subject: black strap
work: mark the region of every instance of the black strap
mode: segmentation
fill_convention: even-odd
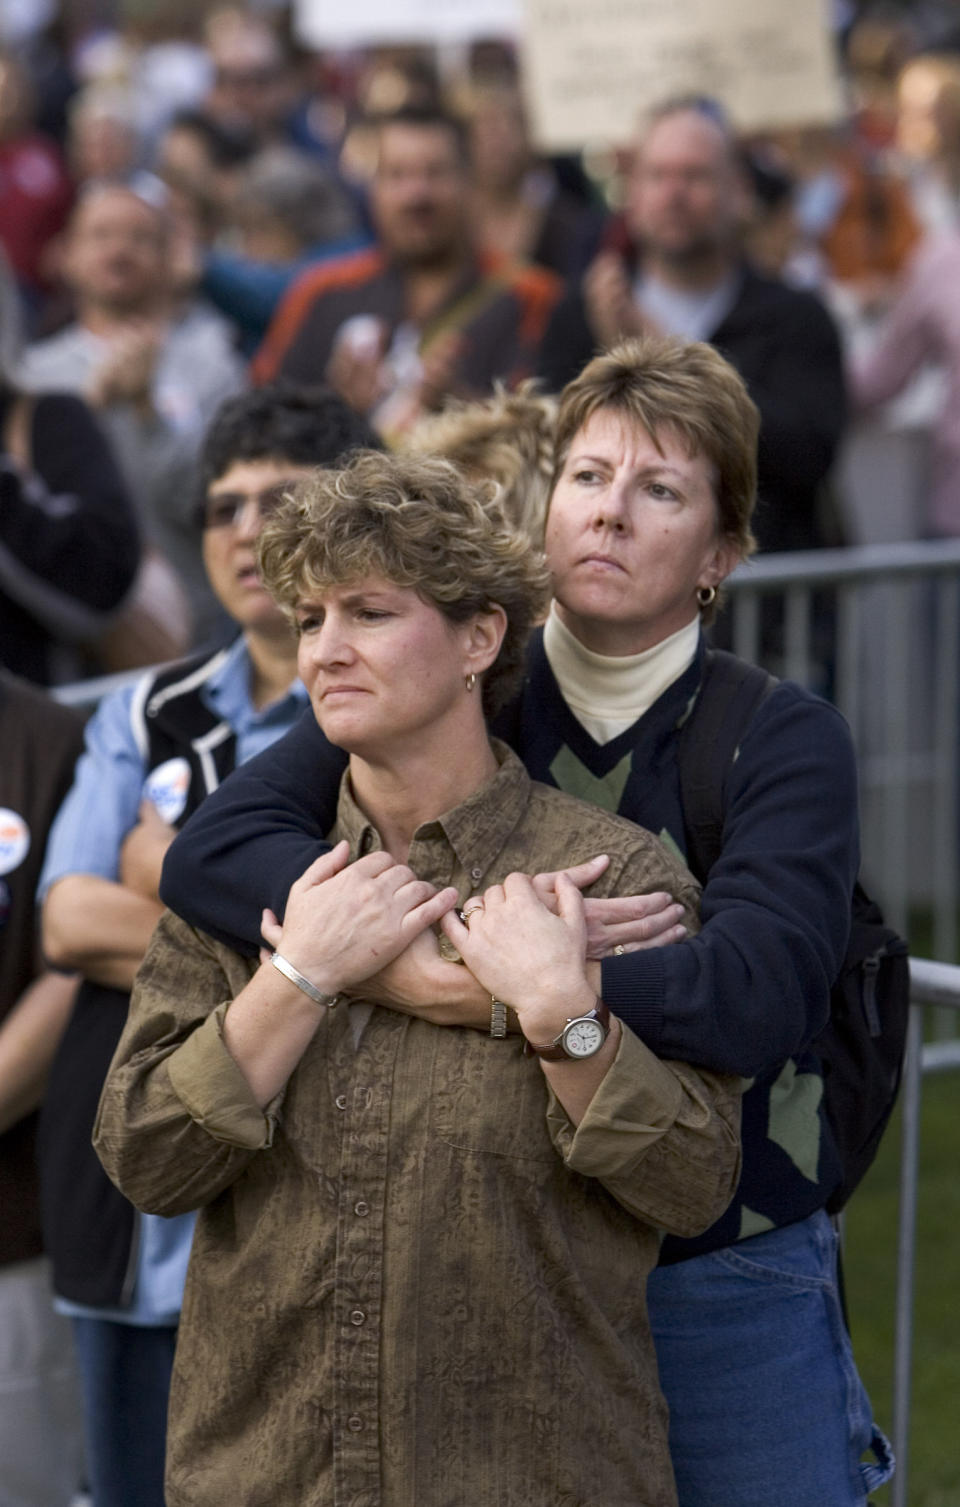
[[[721,852],[727,776],[749,722],[779,681],[763,669],[724,651],[711,649],[706,651],[703,677],[697,697],[683,725],[679,739],[678,758],[688,866],[702,883]]]

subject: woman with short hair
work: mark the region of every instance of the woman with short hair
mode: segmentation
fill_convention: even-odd
[[[732,1195],[738,1168],[739,1080],[658,1060],[599,999],[578,890],[560,874],[553,912],[524,873],[606,853],[598,894],[671,891],[694,931],[696,885],[652,834],[530,779],[517,756],[488,736],[485,717],[517,688],[527,630],[545,605],[547,572],[503,512],[447,463],[366,453],[297,487],[264,526],[259,553],[264,581],[299,626],[299,671],[325,737],[350,755],[330,836],[334,845],[292,885],[282,925],[267,917],[265,933],[276,950],[258,965],[169,915],[159,925],[135,986],[130,1016],[101,1100],[95,1144],[112,1178],[140,1207],[162,1215],[199,1207],[171,1393],[166,1492],[169,1507],[217,1507],[236,1494],[277,1507],[369,1500],[388,1507],[593,1502],[609,1507],[673,1507],[664,1407],[641,1293],[664,1227],[690,1236],[717,1216]],[[485,1031],[444,1027],[376,1005],[364,983],[417,939],[438,953],[435,925],[484,988]]]

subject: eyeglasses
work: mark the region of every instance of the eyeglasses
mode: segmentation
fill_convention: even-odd
[[[285,480],[258,492],[223,492],[209,495],[203,508],[201,521],[203,529],[219,529],[236,526],[240,522],[247,505],[252,503],[257,507],[261,521],[277,509],[296,482],[292,480]]]

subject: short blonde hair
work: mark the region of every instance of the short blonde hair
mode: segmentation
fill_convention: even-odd
[[[574,438],[598,410],[612,411],[646,431],[655,442],[664,431],[678,435],[691,456],[702,455],[712,464],[720,533],[735,545],[740,559],[748,557],[757,546],[750,525],[756,502],[759,413],[737,371],[714,349],[706,343],[651,336],[622,342],[592,360],[561,393],[557,423],[554,486],[561,473]]]
[[[437,414],[430,414],[417,423],[401,443],[404,450],[440,455],[456,463],[467,475],[491,479],[500,486],[499,499],[511,519],[540,547],[542,543],[545,516],[553,475],[554,438],[557,410],[556,399],[537,392],[534,381],[526,381],[510,393],[498,384],[492,397],[474,402],[454,402]]]
[[[522,677],[524,649],[530,629],[547,608],[550,581],[544,561],[498,503],[494,484],[468,481],[452,463],[444,459],[360,451],[340,470],[321,470],[292,489],[276,512],[269,516],[258,539],[258,562],[266,586],[291,619],[303,598],[375,574],[400,587],[411,588],[453,622],[462,622],[497,605],[506,612],[507,628],[497,660],[483,676],[483,706],[488,717],[498,710],[517,688]]]

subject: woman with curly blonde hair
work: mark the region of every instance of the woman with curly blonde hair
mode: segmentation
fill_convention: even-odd
[[[524,638],[548,590],[545,566],[498,506],[445,462],[362,453],[339,472],[319,472],[285,500],[261,534],[262,577],[299,627],[299,670],[325,738],[349,755],[328,851],[291,885],[283,923],[264,917],[270,958],[248,959],[167,915],[152,940],[101,1104],[95,1142],[109,1173],[139,1206],[160,1214],[199,1207],[171,1396],[166,1497],[171,1507],[222,1507],[242,1477],[246,1499],[285,1507],[376,1499],[386,1507],[601,1502],[607,1507],[675,1507],[665,1416],[641,1293],[664,1228],[690,1235],[712,1221],[731,1198],[738,1171],[739,1081],[659,1059],[599,999],[579,891],[560,874],[552,910],[527,874],[606,852],[599,894],[671,890],[696,929],[694,881],[652,834],[530,779],[517,757],[488,735],[485,717],[518,683]],[[368,981],[401,952],[440,948],[465,962],[486,993],[488,1029],[443,1026],[374,1003]]]

